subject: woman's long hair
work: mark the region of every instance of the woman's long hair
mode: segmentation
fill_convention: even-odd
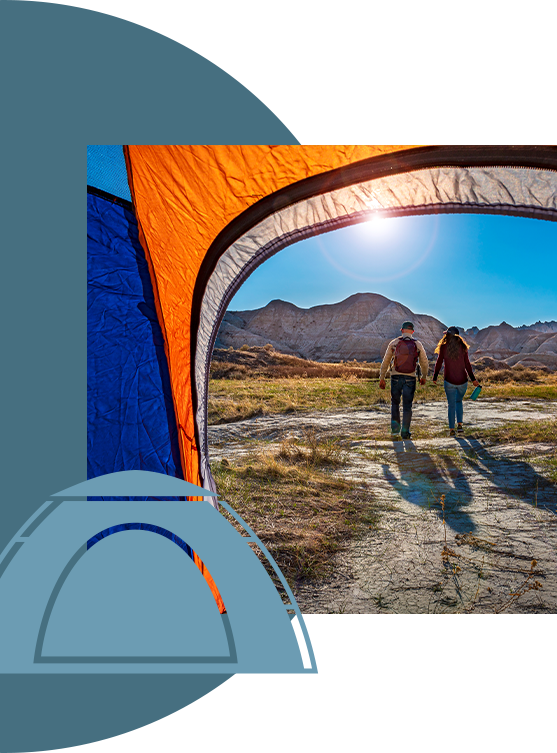
[[[449,333],[445,333],[436,346],[435,353],[439,353],[442,345],[446,345],[446,356],[450,359],[457,359],[463,350],[467,350],[469,346],[460,335]]]

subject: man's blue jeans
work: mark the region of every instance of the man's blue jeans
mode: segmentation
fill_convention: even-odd
[[[416,387],[416,377],[399,375],[391,375],[391,429],[392,433],[398,433],[402,431],[403,436],[409,434],[412,414],[412,404]],[[400,421],[400,406],[401,396],[402,398],[403,413],[402,428]]]
[[[468,387],[468,383],[466,382],[460,385],[455,385],[445,381],[444,383],[444,387],[448,403],[448,416],[449,428],[451,429],[455,428],[455,414],[457,423],[462,423],[463,419],[463,399]]]

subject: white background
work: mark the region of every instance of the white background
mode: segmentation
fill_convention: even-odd
[[[408,616],[317,615],[305,617],[318,663],[319,675],[238,675],[190,706],[154,724],[107,741],[65,750],[83,753],[125,753],[165,751],[176,753],[262,750],[268,753],[311,751],[346,753],[375,750],[389,753],[498,751],[555,751],[555,619],[551,616]]]
[[[555,76],[557,65],[557,8],[553,0],[531,0],[525,3],[514,0],[470,0],[465,3],[397,0],[383,3],[383,144],[555,144],[557,139],[557,102]]]
[[[395,3],[377,8],[361,2],[217,2],[198,4],[160,0],[150,4],[129,0],[104,0],[73,5],[103,12],[143,25],[178,41],[218,65],[261,99],[283,122],[301,143],[427,143],[512,144],[555,143],[555,26],[548,3]],[[238,749],[348,751],[379,749],[389,751],[483,751],[556,750],[554,725],[557,616],[307,616],[306,620],[319,668],[318,676],[236,676],[204,698],[160,722],[107,741],[79,747],[81,753],[125,753],[133,751],[217,751]]]

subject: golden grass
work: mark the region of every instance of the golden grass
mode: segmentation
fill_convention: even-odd
[[[296,363],[286,363],[267,366],[261,365],[238,364],[233,362],[224,361],[212,362],[210,372],[212,378],[244,379],[249,378],[301,378],[305,379],[322,378],[349,379],[347,380],[378,378],[380,369],[380,364],[370,364],[348,363],[331,364],[308,361],[295,358]]]
[[[382,507],[366,486],[345,480],[338,472],[350,457],[349,445],[339,438],[326,438],[307,431],[301,440],[286,439],[278,449],[271,451],[262,443],[256,443],[250,454],[236,460],[222,460],[211,465],[219,492],[256,532],[275,559],[293,589],[305,580],[324,578],[332,572],[335,554],[343,549],[351,539],[376,526]],[[363,377],[353,371],[357,365],[332,365],[346,370],[344,376],[333,376],[322,363],[320,376],[310,372],[294,374],[299,364],[281,364],[291,369],[289,377],[277,377],[275,366],[255,376],[253,369],[237,370],[243,364],[234,364],[234,378],[211,379],[209,386],[209,424],[235,421],[257,415],[342,410],[390,403],[389,384],[383,392],[376,377]],[[479,374],[483,387],[481,400],[524,398],[557,400],[557,375],[517,368],[505,371],[505,379],[487,370]],[[469,427],[465,436],[487,443],[512,443],[556,442],[557,422],[553,421],[511,422],[485,429]],[[446,401],[441,377],[436,385],[417,386],[415,402]],[[412,431],[414,440],[446,436],[447,430],[435,423],[413,422]],[[385,439],[386,426],[370,427],[368,438]],[[554,460],[548,470],[551,479],[556,472]],[[433,461],[432,472],[438,473],[442,469]],[[268,572],[276,582],[274,571]]]
[[[260,450],[234,462],[224,459],[211,465],[219,492],[253,529],[273,556],[292,588],[305,579],[323,577],[331,573],[333,562],[332,556],[352,538],[377,524],[378,511],[370,491],[340,477],[333,470],[344,463],[344,451],[341,445],[328,440],[322,441],[314,435],[309,434],[300,442],[286,441],[277,452]],[[275,579],[274,571],[268,573]]]
[[[557,400],[557,375],[546,375],[539,383],[518,381],[503,383],[492,383],[488,381],[482,382],[482,398],[486,397],[490,397],[502,399],[527,398],[553,400]]]
[[[332,378],[288,378],[211,379],[209,383],[208,416],[210,425],[240,420],[258,415],[335,410],[361,407],[390,402],[388,381],[386,390],[380,390],[378,379],[362,379],[354,377],[344,379]],[[525,398],[557,400],[557,374],[546,374],[536,371],[538,382],[522,380],[505,382],[491,382],[489,376],[481,377],[483,389],[481,399],[490,398],[504,399]],[[426,402],[446,399],[440,377],[435,387],[429,379],[425,386],[417,385],[415,401]]]
[[[509,444],[518,443],[522,444],[535,443],[543,443],[554,444],[557,440],[557,419],[552,419],[547,421],[514,421],[487,428],[478,428],[472,427],[466,431],[466,438],[486,440],[491,443]]]
[[[510,382],[523,383],[543,383],[547,380],[551,382],[551,377],[554,376],[553,383],[557,379],[557,375],[553,375],[541,369],[535,369],[526,367],[522,365],[518,365],[513,367],[496,369],[487,368],[478,372],[482,382],[491,383],[506,383]]]
[[[209,375],[216,379],[224,378],[231,379],[262,378],[307,378],[370,379],[379,377],[380,365],[376,363],[359,362],[355,360],[349,362],[327,363],[309,360],[293,355],[286,354],[276,351],[270,343],[263,347],[243,345],[238,349],[214,349]]]
[[[378,381],[329,379],[318,378],[312,379],[287,378],[285,379],[210,380],[209,387],[208,416],[210,425],[261,415],[349,408],[387,402],[388,391],[380,391]]]

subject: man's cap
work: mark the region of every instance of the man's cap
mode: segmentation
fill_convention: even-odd
[[[414,326],[412,322],[408,321],[404,321],[401,326],[401,330],[404,329],[409,329],[414,330]]]
[[[459,335],[459,331],[458,327],[453,326],[449,326],[447,330],[444,331],[444,334],[451,333],[449,334]]]

